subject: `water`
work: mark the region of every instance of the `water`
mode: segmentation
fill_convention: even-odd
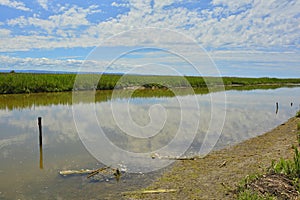
[[[90,141],[81,141],[86,136],[97,136],[97,130],[92,121],[95,117],[110,141],[120,149],[124,149],[128,152],[141,153],[139,158],[134,157],[128,160],[109,151],[104,146],[97,146],[97,151],[104,153],[99,156],[112,164],[123,164],[129,172],[148,171],[170,164],[170,161],[159,161],[150,157],[151,152],[158,152],[163,155],[199,154],[204,152],[200,147],[213,145],[214,149],[219,149],[261,134],[272,129],[296,114],[299,109],[300,99],[300,88],[281,88],[269,90],[230,91],[196,95],[198,110],[191,106],[195,97],[187,92],[181,91],[181,96],[163,95],[164,91],[155,92],[148,90],[140,92],[130,99],[122,91],[112,98],[111,91],[97,92],[95,99],[96,103],[85,98],[74,104],[72,100],[72,93],[44,94],[18,95],[0,95],[0,199],[88,199],[119,198],[121,192],[138,189],[151,183],[163,170],[149,174],[127,173],[118,182],[114,179],[95,181],[88,179],[84,176],[77,176],[63,177],[57,173],[61,170],[76,169],[96,169],[104,166],[88,150],[95,153],[88,145],[95,145]],[[37,120],[38,116],[42,116],[43,132],[43,147],[40,153]],[[74,109],[80,113],[87,112],[91,105],[94,109],[94,113],[87,113],[80,118],[81,122],[74,120],[73,114]],[[275,113],[275,102],[279,102],[279,113]],[[170,148],[163,148],[171,143],[172,139],[178,137]],[[226,117],[223,127],[222,115],[225,111]],[[77,132],[76,125],[79,131],[93,134],[88,135]],[[113,116],[111,110],[115,110],[119,116]],[[226,108],[222,98],[226,94]],[[178,130],[183,133],[179,138],[177,134]],[[128,112],[132,116],[128,122]],[[197,124],[197,131],[193,133]],[[209,120],[216,115],[213,121]],[[113,119],[118,119],[116,124]],[[213,104],[210,99],[214,99]],[[82,97],[87,96],[83,93]],[[216,113],[220,115],[219,119]]]

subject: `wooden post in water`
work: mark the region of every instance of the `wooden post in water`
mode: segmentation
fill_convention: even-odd
[[[38,121],[39,133],[39,144],[42,145],[42,118],[40,117],[38,117]]]
[[[277,101],[276,104],[276,115],[278,113],[279,105]]]
[[[40,117],[38,117],[38,121],[39,133],[39,144],[40,160],[40,169],[43,169],[43,155],[42,140],[42,118]]]

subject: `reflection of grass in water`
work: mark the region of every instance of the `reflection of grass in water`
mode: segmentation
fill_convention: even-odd
[[[30,108],[34,106],[61,105],[72,105],[72,92],[61,92],[57,93],[46,93],[26,94],[4,95],[0,95],[0,109],[6,109],[10,110],[24,108]],[[139,89],[134,91],[128,90],[114,90],[114,98],[149,98],[153,97],[158,98],[170,97],[191,95],[195,94],[199,95],[203,94],[207,94],[211,92],[216,92],[224,90],[219,87],[214,87],[209,90],[206,88],[201,88],[187,89],[183,88],[165,89]],[[112,90],[101,90],[96,92],[95,97],[95,102],[104,102],[108,101],[112,99]],[[243,90],[266,89],[276,89],[281,86],[236,86],[234,87],[226,87],[226,90],[237,90],[241,91]],[[90,100],[84,91],[83,91],[77,93],[78,97],[82,103],[91,103]],[[296,115],[300,117],[300,112]],[[1,83],[1,77],[0,80]]]

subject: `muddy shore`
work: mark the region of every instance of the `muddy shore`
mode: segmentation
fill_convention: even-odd
[[[271,165],[272,160],[278,161],[280,158],[291,159],[294,153],[292,146],[297,144],[297,138],[296,134],[297,128],[297,124],[300,123],[300,118],[293,117],[283,124],[264,134],[218,151],[214,151],[204,158],[193,160],[188,160],[178,161],[171,170],[167,172],[153,184],[146,189],[173,189],[177,192],[150,194],[137,194],[124,196],[125,199],[201,199],[236,199],[235,194],[231,192],[240,182],[244,178],[248,175],[259,174],[266,172]]]

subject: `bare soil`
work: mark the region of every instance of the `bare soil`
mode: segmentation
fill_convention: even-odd
[[[211,153],[205,157],[194,160],[186,160],[178,161],[172,169],[166,173],[147,189],[175,189],[177,192],[164,193],[127,195],[123,198],[130,199],[163,199],[165,200],[174,199],[236,199],[236,194],[232,191],[236,189],[238,184],[248,175],[259,174],[266,174],[273,160],[277,161],[281,158],[288,159],[292,159],[294,154],[293,145],[297,145],[297,124],[300,123],[300,118],[295,117],[290,119],[285,123],[262,135],[245,141],[236,145],[217,151]]]

